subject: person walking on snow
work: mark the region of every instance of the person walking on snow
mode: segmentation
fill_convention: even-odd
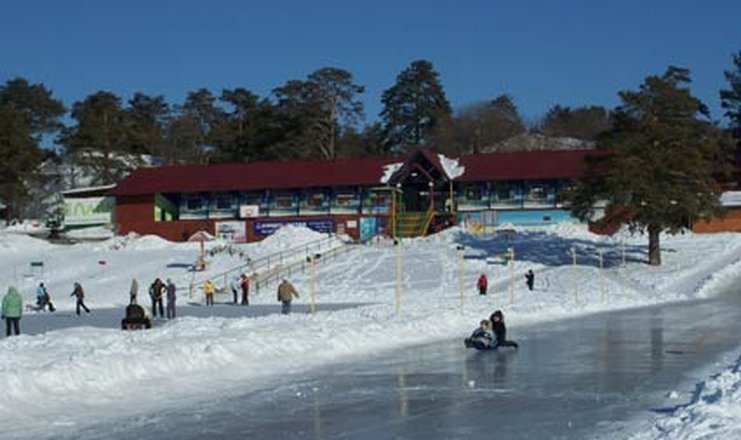
[[[174,319],[176,316],[176,287],[172,280],[168,278],[166,288],[166,294],[167,300],[166,307],[167,319]]]
[[[6,294],[3,298],[2,303],[1,316],[6,322],[6,336],[11,336],[11,329],[15,335],[20,335],[20,328],[19,323],[22,315],[23,305],[23,301],[21,296],[15,287],[10,286]]]
[[[506,337],[506,326],[505,326],[503,313],[499,310],[497,310],[491,315],[490,320],[492,325],[492,329],[496,338],[498,348],[499,347],[503,347],[510,346],[516,349],[518,348],[518,344],[516,342],[507,340]]]
[[[241,279],[240,285],[242,294],[241,303],[243,305],[249,305],[249,298],[250,278],[246,274],[242,274]]]
[[[296,290],[292,284],[285,279],[281,283],[278,288],[278,299],[282,304],[282,308],[281,313],[286,315],[291,313],[291,302],[294,297],[298,298],[299,296]]]
[[[526,282],[527,286],[530,291],[532,291],[534,287],[534,273],[531,269],[525,274]]]
[[[80,308],[83,308],[88,314],[91,313],[87,306],[84,303],[84,296],[85,296],[83,288],[79,282],[74,282],[74,289],[70,296],[76,297],[76,313],[79,317],[80,313]]]
[[[213,306],[213,300],[215,292],[215,287],[211,280],[207,280],[204,285],[203,289],[206,299],[206,305],[209,306]]]
[[[478,279],[477,284],[478,289],[480,295],[486,295],[488,286],[488,280],[485,274],[483,272]]]

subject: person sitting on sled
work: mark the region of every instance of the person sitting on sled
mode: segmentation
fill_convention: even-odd
[[[496,343],[491,327],[490,321],[486,320],[482,320],[479,327],[474,330],[471,336],[464,341],[466,347],[473,347],[480,350],[493,348],[496,347]]]

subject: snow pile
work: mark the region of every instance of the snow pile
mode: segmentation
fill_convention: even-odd
[[[725,370],[697,385],[694,395],[689,403],[679,406],[667,416],[659,419],[651,432],[634,435],[631,439],[698,439],[702,438],[729,439],[741,438],[741,356]]]
[[[100,239],[109,239],[114,237],[113,231],[109,227],[98,226],[94,227],[90,227],[72,230],[66,232],[65,235],[70,238],[83,240]]]

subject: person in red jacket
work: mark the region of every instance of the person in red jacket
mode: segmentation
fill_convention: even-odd
[[[486,295],[488,286],[488,281],[486,275],[482,273],[479,278],[477,282],[477,285],[479,292],[480,295]]]
[[[242,293],[241,302],[242,305],[249,305],[249,296],[250,278],[246,274],[242,274],[240,284]]]

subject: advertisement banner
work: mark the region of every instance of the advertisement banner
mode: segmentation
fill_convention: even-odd
[[[302,226],[321,233],[330,233],[334,232],[334,220],[330,219],[319,219],[317,220],[289,220],[283,221],[279,220],[269,221],[256,221],[254,224],[254,233],[258,236],[267,236],[272,234],[280,227],[286,225]]]
[[[220,238],[230,242],[243,243],[247,241],[246,227],[246,223],[242,221],[220,221],[215,223],[215,235]]]
[[[91,197],[87,198],[70,198],[64,200],[64,222],[66,226],[98,225],[111,223],[114,206],[113,198],[109,197]]]
[[[361,217],[360,220],[360,241],[366,241],[372,238],[377,234],[378,226],[377,217]]]

